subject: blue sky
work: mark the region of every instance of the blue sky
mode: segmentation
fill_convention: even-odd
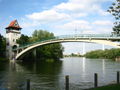
[[[75,29],[77,29],[76,33],[111,33],[114,20],[114,19],[110,14],[106,12],[108,8],[114,0],[0,0],[0,33],[4,35],[5,37],[5,30],[4,28],[8,26],[8,25],[12,20],[17,19],[20,25],[23,29],[22,28],[22,33],[30,36],[35,29],[44,29],[54,33],[56,35],[72,34],[75,33]],[[79,42],[80,46],[79,47],[75,47],[78,43],[67,43],[63,44],[65,47],[65,53],[68,53],[75,52],[75,53],[79,52],[79,48],[80,50],[82,46]],[[87,46],[95,47],[94,46],[94,44],[91,44]],[[101,47],[100,45],[95,46],[98,47],[97,49]],[[86,51],[90,50],[92,50],[88,48]],[[73,47],[72,45],[75,45],[73,49]],[[81,49],[80,52],[82,51]]]

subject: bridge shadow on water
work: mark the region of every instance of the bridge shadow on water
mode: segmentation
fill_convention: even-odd
[[[10,90],[26,90],[26,80],[29,79],[30,79],[31,83],[31,90],[57,90],[59,88],[64,87],[59,83],[61,83],[59,77],[60,79],[60,77],[62,70],[62,61],[58,60],[57,61],[47,60],[49,61],[43,60],[37,60],[35,61],[25,62],[9,63],[9,73],[4,77],[7,77],[8,80],[6,81],[6,85],[3,86],[8,87],[9,87]]]

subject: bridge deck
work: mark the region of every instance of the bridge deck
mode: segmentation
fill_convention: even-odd
[[[63,35],[49,38],[45,39],[39,40],[35,42],[25,44],[13,50],[16,50],[26,48],[30,46],[34,45],[38,43],[48,42],[49,41],[62,40],[120,40],[120,36],[118,37],[119,36],[114,36],[110,34],[77,34],[73,35]]]

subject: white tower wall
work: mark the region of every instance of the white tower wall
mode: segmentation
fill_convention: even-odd
[[[6,29],[6,45],[7,43],[6,48],[6,55],[9,60],[12,60],[14,58],[15,54],[13,51],[13,47],[19,47],[19,43],[18,45],[16,41],[18,40],[16,39],[19,39],[21,35],[21,30],[20,32],[21,29],[17,22],[17,20],[13,20],[15,21],[12,21],[8,27]]]

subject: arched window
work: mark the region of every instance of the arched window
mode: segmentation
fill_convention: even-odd
[[[17,45],[15,45],[11,47],[13,48],[11,49],[16,49],[17,47]]]

